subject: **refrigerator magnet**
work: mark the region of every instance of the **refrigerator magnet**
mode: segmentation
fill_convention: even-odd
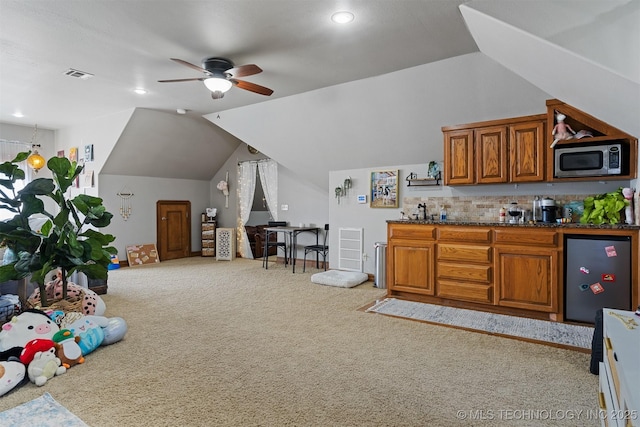
[[[598,294],[604,292],[604,288],[600,283],[596,282],[590,286],[591,290],[594,294]]]
[[[601,275],[602,281],[609,282],[614,282],[615,280],[615,274],[603,274]]]
[[[589,274],[589,269],[588,269],[585,267],[580,267],[579,271],[580,269],[580,273],[581,272],[585,274]]]
[[[585,291],[589,289],[591,287],[588,284],[584,283],[583,283],[579,285],[579,289],[582,291]]]
[[[608,257],[616,257],[617,255],[616,251],[615,246],[608,246],[604,248]]]

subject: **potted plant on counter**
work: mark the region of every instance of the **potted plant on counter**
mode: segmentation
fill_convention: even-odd
[[[22,190],[16,191],[15,185],[17,181],[25,178],[25,172],[17,165],[26,159],[30,153],[20,153],[11,161],[0,164],[0,175],[4,175],[4,179],[0,179],[0,208],[16,214],[10,219],[0,222],[0,238],[17,256],[17,260],[0,267],[0,283],[10,280],[30,278],[39,285],[42,308],[49,305],[45,288],[45,276],[52,270],[59,269],[62,274],[62,298],[66,299],[67,277],[76,271],[84,273],[91,279],[106,279],[111,255],[117,253],[117,249],[108,245],[115,240],[114,236],[97,231],[109,225],[113,215],[105,209],[101,198],[82,194],[69,199],[66,194],[73,182],[83,170],[83,166],[62,157],[53,157],[46,163],[54,178],[38,178],[28,183]],[[47,199],[56,205],[55,213],[51,213],[44,207]],[[39,222],[39,227],[32,229],[34,222]]]
[[[597,225],[604,224],[617,224],[621,222],[622,213],[629,204],[629,200],[625,200],[621,186],[618,190],[585,198],[583,202],[584,206],[584,210],[580,220],[581,224],[593,224]]]

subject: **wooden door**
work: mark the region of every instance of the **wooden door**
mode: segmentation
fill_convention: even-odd
[[[476,173],[477,183],[507,183],[507,131],[505,126],[494,127],[475,129]]]
[[[444,180],[444,185],[450,185],[473,184],[475,180],[473,158],[474,160],[473,145],[473,130],[460,130],[458,131],[449,131],[444,134],[445,141]]]
[[[157,246],[159,253],[160,261],[182,258],[190,256],[191,240],[191,205],[189,201],[157,201]]]

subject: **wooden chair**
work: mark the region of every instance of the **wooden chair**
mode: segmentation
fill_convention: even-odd
[[[305,271],[306,265],[306,257],[308,253],[316,252],[316,268],[319,268],[319,255],[322,255],[323,259],[324,269],[326,272],[327,268],[327,260],[326,260],[329,250],[329,245],[328,247],[327,242],[329,231],[329,224],[325,224],[324,228],[325,232],[322,244],[317,244],[304,246],[303,272]]]

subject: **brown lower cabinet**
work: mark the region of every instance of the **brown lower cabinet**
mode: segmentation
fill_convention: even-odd
[[[585,234],[632,235],[633,254],[638,258],[638,240],[640,233],[637,229],[622,230],[528,226],[524,225],[512,226],[481,226],[397,222],[389,221],[388,225],[387,258],[387,284],[388,296],[418,301],[458,306],[508,314],[522,315],[563,321],[563,234]],[[640,268],[637,261],[632,266],[632,283],[636,284],[633,289],[632,304],[640,303],[638,295],[638,279]]]

